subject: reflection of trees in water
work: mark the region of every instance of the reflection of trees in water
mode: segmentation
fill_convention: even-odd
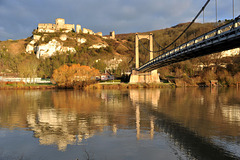
[[[66,112],[82,113],[86,113],[88,114],[96,112],[98,108],[99,108],[101,103],[101,99],[97,97],[96,96],[96,95],[90,92],[74,91],[69,91],[61,90],[63,91],[53,92],[52,95],[52,99],[54,106],[54,108],[60,109]]]
[[[161,95],[159,101],[159,105],[156,110],[167,115],[176,121],[191,129],[195,131],[199,134],[203,136],[219,136],[223,135],[240,136],[239,128],[240,124],[240,95],[236,89],[220,89],[215,88],[210,90],[210,88],[205,89],[193,88],[176,88],[178,89],[166,90],[161,90]]]
[[[149,122],[149,115],[145,106],[141,108],[142,104],[147,104],[153,110],[162,113],[183,126],[204,137],[214,136],[229,135],[230,138],[234,136],[239,136],[239,113],[240,95],[236,89],[209,89],[187,88],[185,89],[169,89],[129,90],[125,91],[117,90],[108,90],[84,92],[78,91],[26,91],[22,90],[12,91],[0,91],[0,125],[8,128],[15,127],[30,127],[34,132],[34,136],[38,138],[41,144],[50,145],[54,144],[58,145],[59,149],[64,150],[68,144],[80,143],[83,139],[87,139],[98,132],[101,132],[105,126],[109,126],[116,134],[119,128],[141,129],[141,134],[150,132],[152,135],[150,128],[154,128],[153,124]],[[140,104],[139,113],[140,120],[136,123],[136,108],[135,104]],[[129,101],[130,98],[133,104]],[[138,128],[136,124],[139,124]]]
[[[179,123],[174,121],[171,117],[169,117],[162,113],[160,113],[156,111],[152,111],[152,113],[156,118],[155,124],[165,133],[168,134],[171,139],[174,143],[174,145],[179,147],[181,151],[185,152],[186,156],[190,159],[224,159],[222,160],[231,159],[238,159],[240,158],[236,156],[229,152],[223,148],[216,145],[209,140],[209,138],[200,136],[198,134],[183,126]]]
[[[34,132],[34,136],[39,139],[40,144],[48,145],[57,144],[60,150],[65,150],[68,144],[80,143],[83,139],[87,139],[97,132],[101,132],[105,126],[109,126],[116,135],[119,126],[120,127],[135,125],[135,120],[128,117],[134,115],[134,113],[129,105],[128,99],[128,92],[117,91],[91,91],[93,92],[69,91],[64,90],[56,91],[23,91],[3,91],[0,94],[0,99],[6,99],[6,101],[0,101],[0,125],[8,128],[17,127],[31,128]]]
[[[34,132],[34,136],[39,139],[40,144],[47,145],[58,145],[60,150],[65,150],[68,144],[82,143],[82,139],[83,140],[93,136],[97,132],[102,132],[104,127],[110,126],[114,134],[118,131],[118,126],[128,126],[130,118],[126,117],[131,115],[131,107],[129,107],[128,101],[124,101],[129,97],[120,92],[110,91],[91,92],[71,91],[58,91],[51,94],[51,98],[53,103],[53,107],[43,107],[39,108],[36,113],[32,114],[28,114],[27,120],[29,125]],[[124,116],[120,115],[123,114]]]
[[[155,94],[159,95],[158,107],[153,104],[156,102],[152,102],[154,92],[150,93],[149,90],[133,91],[135,92],[130,91],[130,98],[137,107],[140,102],[141,109],[148,108],[150,112],[154,115],[155,119],[156,131],[159,128],[165,133],[169,135],[170,139],[173,140],[174,144],[180,148],[189,158],[204,159],[237,159],[240,157],[237,157],[225,149],[214,144],[209,137],[220,136],[220,139],[224,138],[228,135],[227,141],[231,141],[235,143],[236,139],[239,135],[239,113],[240,109],[239,96],[236,92],[236,90],[227,90],[209,89],[188,88],[184,89],[164,89],[158,94],[156,91]],[[237,112],[238,117],[238,121],[235,116],[235,121],[232,121],[233,117]]]
[[[39,101],[42,97],[43,92],[36,90],[28,91],[30,90],[0,90],[0,125],[3,127],[11,128],[18,127],[23,127],[23,128],[27,127],[26,120],[27,115],[28,111],[35,112],[37,111]],[[47,102],[49,101],[44,101],[45,105],[49,105]],[[48,94],[48,92],[44,92],[44,94]]]

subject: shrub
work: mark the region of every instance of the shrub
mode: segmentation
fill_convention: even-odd
[[[209,70],[207,71],[206,71],[201,75],[202,81],[203,82],[208,85],[210,85],[210,80],[216,80],[217,77],[215,73],[213,72],[215,71]]]
[[[74,64],[70,66],[64,65],[54,71],[53,76],[54,81],[56,81],[57,85],[62,88],[74,88],[74,86],[77,88],[83,88],[87,85],[91,84],[95,82],[95,77],[100,75],[99,70],[95,69],[96,68],[91,68],[88,66],[80,66],[80,64]],[[79,87],[76,87],[77,86]]]

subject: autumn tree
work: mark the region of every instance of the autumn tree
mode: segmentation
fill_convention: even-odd
[[[39,62],[36,57],[31,56],[27,58],[17,65],[19,75],[24,78],[36,78],[37,76],[37,71],[39,63]]]
[[[106,63],[105,63],[101,60],[97,60],[99,61],[95,61],[93,65],[93,67],[101,71],[102,72],[104,72],[107,66]]]
[[[69,88],[73,88],[77,87],[78,88],[82,88],[90,83],[96,82],[95,81],[95,77],[100,75],[99,70],[95,69],[96,68],[91,68],[88,66],[82,66],[79,64],[74,64],[70,66],[66,65],[64,65],[57,69],[53,71],[53,78],[56,82],[59,87]]]

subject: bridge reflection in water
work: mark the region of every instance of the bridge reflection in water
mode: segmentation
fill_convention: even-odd
[[[240,122],[240,94],[235,90],[230,92],[227,96],[225,95],[218,94],[218,89],[216,88],[209,91],[198,89],[190,89],[191,93],[190,94],[188,89],[164,90],[145,90],[137,91],[131,90],[130,93],[131,100],[137,109],[136,116],[139,116],[139,107],[145,109],[147,108],[148,112],[152,114],[152,119],[155,119],[155,129],[158,131],[162,131],[167,134],[170,139],[183,151],[188,155],[197,159],[239,159],[240,153],[231,153],[231,151],[227,150],[228,147],[215,144],[214,138],[218,137],[225,142],[230,141],[234,142],[238,138],[237,145],[240,141],[240,134],[239,130]],[[139,126],[137,125],[137,137],[139,137]],[[136,118],[137,124],[140,122],[137,121],[141,118]],[[237,149],[240,149],[239,145]],[[234,152],[237,150],[231,150]]]
[[[240,137],[240,93],[235,89],[210,89],[186,88],[184,89],[152,89],[128,90],[124,91],[116,90],[106,90],[89,92],[71,91],[0,91],[0,99],[6,99],[6,101],[0,101],[0,126],[14,130],[14,128],[23,128],[34,132],[34,137],[39,139],[40,145],[57,145],[60,151],[65,151],[68,145],[74,145],[84,143],[86,140],[106,131],[111,131],[112,135],[118,136],[122,130],[136,130],[136,140],[147,140],[145,139],[156,141],[160,133],[166,134],[166,137],[177,147],[188,156],[198,159],[231,159],[240,157],[239,149]],[[234,144],[238,149],[231,149],[228,144]]]

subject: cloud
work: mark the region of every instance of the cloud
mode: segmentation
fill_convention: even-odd
[[[25,38],[31,35],[32,30],[37,28],[37,23],[54,23],[56,18],[66,18],[66,23],[73,24],[79,24],[83,27],[91,29],[96,32],[103,32],[103,34],[109,34],[110,31],[114,30],[118,33],[142,32],[165,28],[181,23],[191,21],[206,1],[186,0],[128,0],[52,0],[0,0],[0,25],[4,29],[5,35],[10,33],[14,35],[13,39]],[[231,2],[221,1],[219,0],[218,9],[219,7],[219,18],[223,19],[231,17]],[[206,17],[206,21],[214,21],[215,6],[214,1],[211,1],[205,12]],[[4,40],[8,37],[0,35],[0,40]],[[235,0],[236,6],[240,6],[240,2],[236,1]],[[240,9],[236,8],[236,14],[239,13]]]

